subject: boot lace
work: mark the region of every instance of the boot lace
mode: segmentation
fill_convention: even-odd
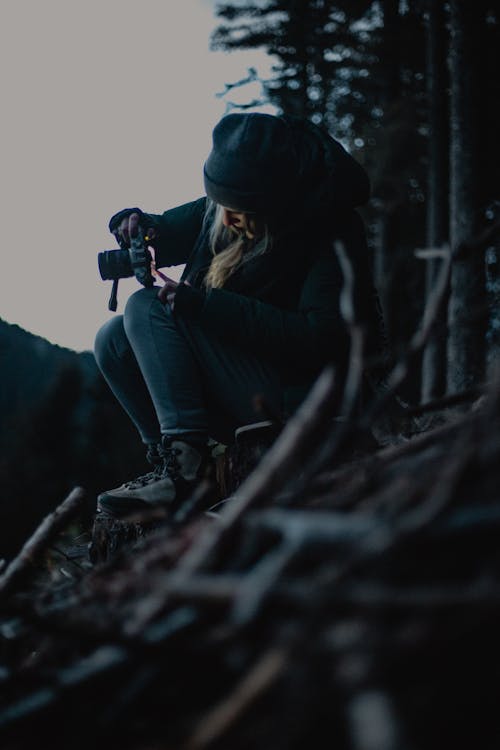
[[[177,456],[181,454],[181,450],[173,447],[165,441],[163,445],[158,445],[158,453],[154,457],[149,455],[149,459],[154,465],[153,470],[147,473],[125,483],[124,487],[128,489],[138,489],[166,477],[174,479],[178,477],[180,473],[180,467]]]
[[[135,489],[143,487],[146,485],[156,481],[161,478],[163,472],[162,470],[163,468],[162,463],[164,462],[159,462],[153,469],[153,470],[147,473],[125,483],[124,486],[128,489]]]

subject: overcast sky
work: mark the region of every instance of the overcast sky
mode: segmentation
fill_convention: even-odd
[[[109,216],[124,206],[136,205],[156,213],[202,195],[202,166],[210,148],[212,128],[225,112],[225,102],[215,96],[225,85],[245,75],[250,64],[266,74],[270,63],[262,53],[210,53],[208,37],[217,23],[210,0],[19,0],[2,0],[0,7],[0,73],[2,96],[2,130],[0,139],[2,238],[0,281],[0,317],[61,345],[80,350],[92,348],[95,331],[112,314],[106,310],[111,282],[101,282],[97,269],[97,251],[116,246],[106,227]],[[119,313],[137,281],[120,282]]]

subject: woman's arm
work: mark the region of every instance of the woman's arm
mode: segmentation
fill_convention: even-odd
[[[177,290],[175,301],[177,313],[200,318],[206,326],[230,343],[247,347],[259,355],[271,358],[288,366],[298,366],[302,369],[315,369],[331,357],[336,358],[344,355],[348,342],[348,336],[339,309],[339,297],[342,280],[338,263],[332,251],[320,255],[307,274],[302,289],[297,311],[286,310],[247,296],[223,289],[212,289],[206,295],[199,290],[181,284]]]
[[[167,266],[179,265],[186,263],[201,230],[206,206],[206,198],[202,198],[168,210],[161,215],[151,214],[145,214],[147,223],[155,229],[156,235],[154,241],[150,244],[155,248],[156,267],[161,268]]]
[[[258,354],[281,362],[285,365],[309,368],[316,368],[331,358],[338,361],[346,357],[349,349],[349,334],[341,314],[339,302],[343,283],[343,275],[332,244],[318,255],[304,276],[299,300],[295,310],[282,309],[254,298],[223,289],[213,289],[207,293],[181,284],[176,293],[176,309],[179,314],[201,318],[204,324],[227,341],[249,347]],[[337,238],[343,242],[352,263],[355,277],[354,300],[357,317],[364,327],[368,337],[367,345],[370,355],[378,348],[380,336],[379,325],[379,312],[376,302],[371,255],[367,246],[363,225],[359,216],[353,211],[338,228]]]
[[[148,237],[148,244],[155,249],[156,268],[186,263],[201,230],[206,206],[206,198],[201,198],[168,210],[159,215],[147,213],[138,208],[127,208],[118,212],[110,219],[109,228],[121,245],[129,246],[130,242],[130,236],[135,236],[139,225]]]

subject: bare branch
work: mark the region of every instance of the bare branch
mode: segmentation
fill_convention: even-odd
[[[56,510],[45,518],[33,534],[24,545],[20,552],[10,563],[0,578],[0,598],[9,595],[13,590],[31,570],[34,563],[57,536],[80,511],[86,494],[82,488],[76,486]]]

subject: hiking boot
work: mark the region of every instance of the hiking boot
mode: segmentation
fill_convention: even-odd
[[[175,511],[193,491],[199,481],[207,474],[209,463],[209,454],[206,446],[195,446],[180,439],[163,437],[155,452],[153,449],[148,450],[148,460],[154,467],[152,471],[111,490],[105,491],[98,496],[97,510],[116,517],[120,517],[157,508],[163,508]]]

